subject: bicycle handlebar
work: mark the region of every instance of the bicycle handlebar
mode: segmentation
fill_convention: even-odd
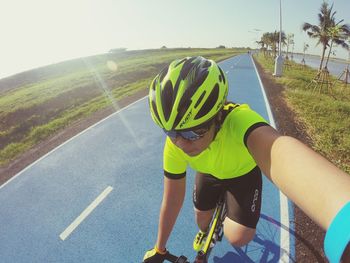
[[[190,263],[185,256],[181,255],[182,256],[178,257],[174,255],[169,252],[169,254],[167,256],[166,260],[167,260],[173,263]]]

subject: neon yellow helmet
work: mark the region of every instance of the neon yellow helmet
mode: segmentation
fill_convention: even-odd
[[[213,61],[200,57],[189,57],[179,60],[175,60],[167,67],[162,70],[154,79],[151,84],[149,92],[149,103],[151,115],[156,124],[168,131],[172,130],[176,131],[187,130],[201,125],[214,118],[224,105],[228,92],[228,85],[226,77],[221,68]]]

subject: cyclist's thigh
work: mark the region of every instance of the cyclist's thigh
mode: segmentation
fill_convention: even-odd
[[[227,204],[227,216],[234,221],[250,228],[256,228],[256,226],[260,216],[261,205],[262,177],[260,169],[256,166],[254,169],[245,175],[237,178],[228,179],[225,185],[227,192],[226,196]]]
[[[220,195],[223,191],[223,186],[222,181],[216,178],[209,174],[204,174],[197,171],[193,192],[193,202],[196,209],[202,211],[207,211],[215,208]]]

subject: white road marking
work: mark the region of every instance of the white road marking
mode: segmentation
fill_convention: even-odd
[[[290,250],[289,219],[288,198],[280,191],[280,217],[282,226],[286,226],[285,227],[281,227],[280,240],[280,257],[279,262],[290,262]],[[271,110],[265,91],[264,87],[261,80],[260,75],[259,75],[254,61],[251,55],[251,59],[255,69],[260,85],[263,95],[270,123],[275,129],[277,127],[276,126]]]
[[[243,56],[241,55],[239,55],[238,58],[237,62],[236,62],[230,67],[233,68],[236,66],[237,66],[237,65],[241,60]]]
[[[88,206],[67,228],[58,236],[64,241],[82,222],[82,221],[86,219],[93,210],[102,202],[113,189],[111,186],[109,186]]]

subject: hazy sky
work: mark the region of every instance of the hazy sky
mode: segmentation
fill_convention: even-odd
[[[279,29],[279,0],[172,0],[29,0],[0,0],[0,78],[5,77],[29,69],[73,58],[108,52],[111,48],[125,47],[130,49],[158,48],[164,45],[168,47],[216,47],[221,44],[230,47],[257,47],[255,41],[260,39],[262,33],[275,31]],[[304,41],[310,45],[309,53],[321,54],[321,46],[315,47],[316,42],[308,38],[305,32],[300,31],[303,22],[317,24],[317,16],[322,0],[282,0],[283,30],[287,33],[295,33],[295,51],[301,52]],[[350,23],[350,0],[335,0],[333,2],[337,20],[344,19],[346,23]],[[340,48],[336,48],[337,57],[348,58],[348,53]]]

